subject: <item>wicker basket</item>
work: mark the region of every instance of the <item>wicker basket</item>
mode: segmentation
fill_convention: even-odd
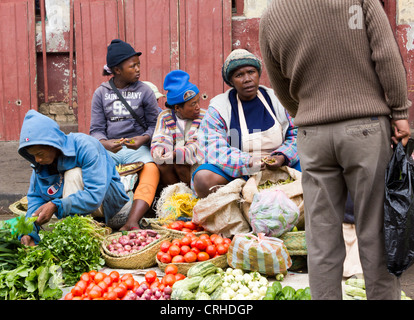
[[[159,231],[166,231],[170,233],[173,240],[174,239],[182,239],[186,234],[186,232],[170,229],[163,227],[157,220],[159,219],[154,219],[148,218],[150,219],[142,219],[142,224],[143,226],[148,228],[149,227],[152,229]],[[207,231],[203,230],[205,231],[194,232],[195,236],[199,236],[202,234],[206,234],[210,235],[211,233]]]
[[[287,232],[283,234],[280,238],[284,243],[290,255],[307,255],[307,248],[305,236],[305,231],[297,231],[293,232]]]
[[[225,255],[218,256],[218,257],[207,260],[208,261],[212,262],[215,266],[222,268],[224,268],[228,266],[227,259],[227,254],[223,254]],[[178,269],[178,273],[180,273],[184,275],[187,275],[188,270],[193,266],[201,262],[193,262],[191,263],[174,263],[174,265],[176,265]],[[168,264],[164,263],[163,263],[156,258],[156,261],[159,267],[163,272]]]
[[[106,247],[108,243],[112,241],[112,239],[119,237],[119,233],[114,233],[106,237],[102,243],[100,250],[103,257],[104,257],[106,265],[111,268],[128,269],[143,269],[151,267],[157,265],[156,256],[157,252],[160,250],[161,242],[165,240],[171,240],[171,235],[167,232],[161,231],[157,231],[161,236],[159,239],[146,246],[139,251],[128,255],[119,256],[119,257],[109,255]]]

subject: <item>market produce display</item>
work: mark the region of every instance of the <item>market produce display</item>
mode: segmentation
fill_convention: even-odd
[[[231,240],[216,234],[209,235],[207,234],[202,234],[198,236],[191,232],[187,232],[183,238],[179,239],[173,239],[172,241],[164,240],[161,244],[160,250],[157,254],[158,261],[165,263],[189,263],[209,260],[213,258],[227,253]]]
[[[301,289],[296,290],[290,286],[282,286],[281,282],[275,281],[268,287],[264,296],[263,300],[311,300],[310,288],[308,287]]]
[[[120,233],[118,237],[113,238],[110,243],[106,245],[106,247],[111,255],[115,256],[119,256],[126,255],[137,252],[142,249],[146,246],[161,238],[161,235],[155,231],[151,230],[140,230],[136,232],[134,231],[130,232]]]
[[[198,225],[191,221],[177,220],[171,222],[170,223],[161,225],[161,227],[162,227],[173,230],[184,232],[184,233],[189,232],[199,232],[204,230],[204,228],[203,227]]]
[[[367,297],[365,289],[365,283],[364,279],[360,279],[350,278],[345,281],[344,293],[344,300],[367,300]],[[407,297],[404,291],[401,291],[401,300],[412,300],[411,298]]]

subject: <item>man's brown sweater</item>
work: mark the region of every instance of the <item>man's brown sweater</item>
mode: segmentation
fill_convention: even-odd
[[[411,104],[407,96],[406,74],[399,50],[388,20],[379,0],[275,0],[261,18],[259,39],[262,56],[273,88],[281,102],[295,120],[295,125],[300,126],[328,123],[369,116],[389,115],[396,120],[408,118],[408,110]]]

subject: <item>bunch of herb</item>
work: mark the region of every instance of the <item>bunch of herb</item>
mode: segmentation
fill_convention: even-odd
[[[33,224],[37,217],[30,218],[26,218],[22,215],[15,218],[9,220],[3,221],[0,227],[0,270],[11,270],[16,268],[18,263],[17,258],[18,249],[24,246],[18,241],[18,236],[31,233],[33,230]]]
[[[60,289],[62,285],[62,280],[61,269],[58,263],[49,250],[45,250],[37,246],[38,247],[27,247],[18,249],[18,264],[17,268],[10,270],[4,270],[0,272],[0,300],[55,300],[62,297],[62,290]]]
[[[63,277],[65,285],[70,286],[75,284],[83,272],[87,272],[93,269],[99,269],[103,267],[105,262],[101,255],[100,248],[103,238],[107,233],[107,229],[103,227],[89,216],[71,216],[63,219],[52,225],[52,231],[47,231],[41,230],[40,233],[41,240],[38,246],[50,251],[58,260],[63,272]]]

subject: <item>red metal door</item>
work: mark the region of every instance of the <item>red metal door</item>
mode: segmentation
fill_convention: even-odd
[[[190,74],[190,81],[197,85],[200,91],[201,106],[206,109],[211,98],[225,90],[224,83],[221,74],[221,69],[225,59],[232,50],[231,37],[231,26],[232,8],[230,0],[180,0],[179,12],[180,16],[180,69],[184,70]]]
[[[0,34],[0,141],[19,140],[20,130],[26,112],[30,109],[37,109],[36,63],[35,38],[35,16],[34,1],[28,0],[2,0],[0,3],[0,22],[1,20]]]
[[[74,112],[77,116],[79,132],[89,133],[92,97],[95,89],[108,78],[102,75],[103,66],[106,64],[106,55],[107,47],[112,39],[119,38],[125,40],[125,35],[122,2],[122,0],[74,0],[74,7],[75,33],[77,87],[78,107],[74,108]]]
[[[162,93],[164,77],[171,70],[178,69],[180,64],[179,57],[178,10],[178,0],[124,0],[125,6],[125,17],[126,41],[132,45],[136,50],[144,53],[140,56],[141,68],[141,73],[140,80],[153,82]],[[159,106],[164,106],[165,99],[161,99]]]

